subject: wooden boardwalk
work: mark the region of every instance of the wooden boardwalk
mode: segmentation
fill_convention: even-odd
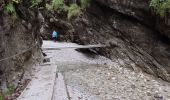
[[[46,59],[50,59],[50,62],[44,63],[37,66],[37,73],[33,76],[31,81],[26,88],[22,93],[17,100],[69,100],[70,96],[68,95],[68,91],[72,98],[77,98],[79,97],[75,94],[73,90],[69,88],[69,91],[68,88],[66,86],[64,78],[65,77],[61,74],[63,73],[58,72],[57,63],[56,65],[55,60],[53,56],[53,55],[55,54],[50,54],[51,56],[48,55],[48,53],[47,54],[47,55]],[[42,47],[43,52],[56,53],[58,49],[75,48],[75,49],[80,48],[95,48],[106,47],[102,45],[87,45],[83,46],[83,45],[72,44],[72,46],[67,45],[63,46],[61,45],[64,43],[57,43],[50,41],[44,41]]]

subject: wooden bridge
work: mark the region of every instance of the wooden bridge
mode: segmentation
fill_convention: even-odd
[[[108,46],[100,44],[92,45],[80,45],[72,43],[65,43],[65,44],[70,44],[73,46],[68,45],[68,46],[65,45],[63,46],[64,43],[60,44],[61,43],[57,43],[50,41],[44,41],[44,43],[42,47],[42,50],[52,50],[67,49],[72,49],[70,48],[75,49],[81,49],[96,48],[103,48]]]

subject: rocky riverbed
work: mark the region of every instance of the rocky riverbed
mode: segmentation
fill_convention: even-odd
[[[74,49],[64,48],[66,49],[57,50],[55,54],[52,55],[55,56],[56,60],[55,62],[58,67],[59,71],[60,72],[64,75],[68,91],[74,91],[69,94],[71,98],[69,99],[74,100],[127,100],[169,100],[170,98],[170,84],[160,79],[154,77],[139,70],[135,70],[135,71],[129,69],[125,66],[121,66],[124,64],[124,61],[119,59],[111,60],[102,56],[96,55],[89,52],[90,53],[83,53],[79,52]],[[77,44],[69,43],[71,44],[63,43],[57,43],[56,46],[57,44],[60,48],[61,45],[71,46],[75,46]],[[74,99],[74,95],[79,95],[77,96]],[[132,65],[133,67],[133,62]]]

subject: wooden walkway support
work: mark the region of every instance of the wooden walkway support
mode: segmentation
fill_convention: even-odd
[[[83,45],[85,46],[81,45],[79,45],[77,46],[64,47],[51,47],[41,48],[44,50],[53,50],[66,49],[72,48],[75,49],[86,49],[90,48],[88,49],[93,48],[103,48],[107,46],[103,45]]]

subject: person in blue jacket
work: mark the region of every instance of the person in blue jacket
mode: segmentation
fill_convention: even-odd
[[[54,40],[55,43],[57,41],[58,33],[59,32],[53,31],[52,35],[52,39]]]

